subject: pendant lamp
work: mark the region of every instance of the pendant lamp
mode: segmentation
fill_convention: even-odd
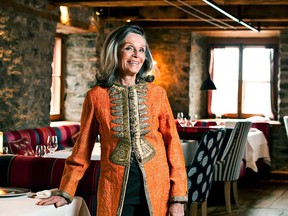
[[[215,85],[211,79],[210,75],[208,75],[208,77],[202,84],[200,90],[216,90],[216,86]]]

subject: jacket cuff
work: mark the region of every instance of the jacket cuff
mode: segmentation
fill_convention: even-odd
[[[188,201],[188,197],[184,196],[186,197],[180,196],[174,196],[170,198],[170,203],[187,203]]]
[[[73,201],[73,197],[71,196],[67,193],[63,191],[60,190],[56,192],[55,195],[63,197],[67,202],[69,204]]]

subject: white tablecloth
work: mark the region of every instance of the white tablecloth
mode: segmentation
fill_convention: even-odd
[[[68,148],[63,150],[57,151],[53,154],[53,156],[50,154],[46,154],[44,157],[62,158],[66,158],[71,155],[72,151],[72,148]],[[95,143],[91,157],[91,160],[100,160],[101,151],[101,147],[100,143],[96,142],[98,143]]]
[[[251,128],[248,134],[247,138],[246,149],[243,157],[246,161],[246,168],[251,168],[254,172],[258,172],[258,167],[257,169],[256,161],[261,158],[263,158],[264,162],[268,164],[269,165],[271,165],[271,161],[268,144],[263,132],[255,128]],[[197,141],[193,140],[181,140],[182,147],[185,159],[186,166],[191,164],[192,161],[196,152],[198,146]],[[192,143],[195,142],[197,143]]]
[[[259,158],[263,158],[264,162],[268,164],[269,165],[271,165],[271,160],[269,152],[269,148],[267,142],[267,141],[262,131],[255,129],[250,129],[250,130],[247,137],[246,151],[245,152],[244,158],[246,161],[246,167],[247,167],[251,168],[254,172],[258,172],[258,168],[257,167],[256,162]]]
[[[54,205],[43,206],[39,206],[35,204],[40,199],[30,198],[26,197],[28,196],[19,196],[21,197],[4,198],[0,198],[0,204],[1,208],[0,212],[0,216],[90,216],[89,210],[83,198],[75,196],[72,203],[68,205],[65,205],[61,207],[55,208]]]

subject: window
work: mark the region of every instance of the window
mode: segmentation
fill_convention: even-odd
[[[274,48],[269,48],[262,46],[229,46],[211,49],[211,63],[210,73],[216,86],[217,90],[210,91],[210,111],[209,109],[210,114],[221,115],[226,117],[239,118],[244,118],[256,115],[268,117],[274,120],[273,107],[273,74]]]
[[[60,37],[56,37],[55,40],[54,48],[54,52],[52,66],[52,82],[51,91],[50,112],[50,119],[53,120],[59,120],[61,119],[61,115],[62,95],[62,72],[61,68],[62,68],[61,62],[61,58],[62,40]]]

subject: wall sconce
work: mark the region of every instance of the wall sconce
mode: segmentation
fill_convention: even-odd
[[[70,19],[69,14],[68,7],[64,6],[61,6],[59,7],[60,11],[61,16],[60,14],[60,20],[62,24],[66,25],[70,25]]]
[[[210,74],[208,74],[208,78],[205,80],[204,81],[201,86],[200,89],[201,90],[216,90],[216,86],[215,85],[211,79]]]

